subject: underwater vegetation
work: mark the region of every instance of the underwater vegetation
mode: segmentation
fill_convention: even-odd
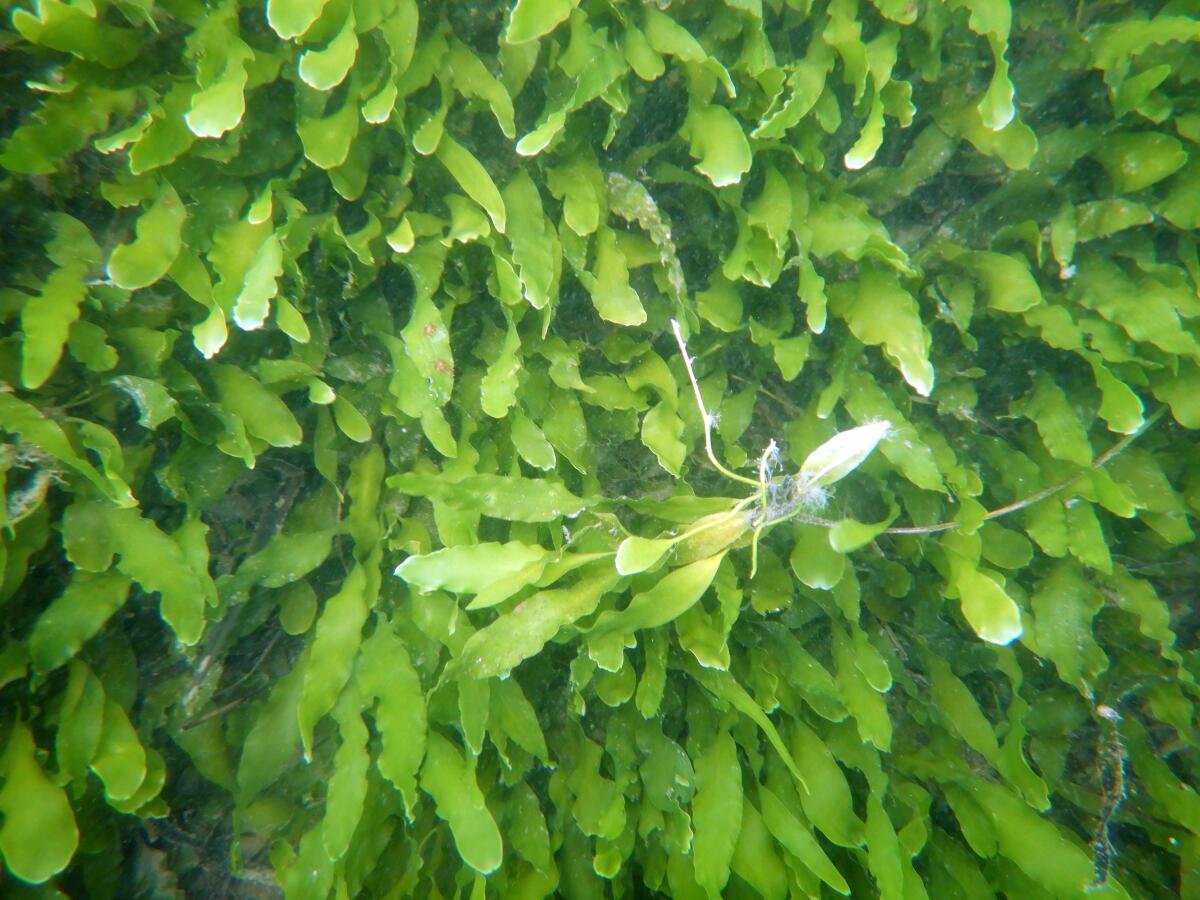
[[[1199,561],[1193,525],[1200,508],[1200,5],[1070,0],[520,0],[511,4],[395,0],[17,0],[0,22],[0,854],[3,897],[758,898],[1200,897]]]

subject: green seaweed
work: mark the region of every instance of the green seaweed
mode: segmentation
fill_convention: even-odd
[[[1187,5],[905,0],[522,0],[509,4],[325,0],[153,4],[139,0],[20,0],[0,28],[9,66],[0,154],[4,265],[0,296],[0,604],[0,895],[218,896],[270,889],[289,897],[1187,896],[1194,888],[1200,821],[1194,597],[1200,395],[1196,16]]]

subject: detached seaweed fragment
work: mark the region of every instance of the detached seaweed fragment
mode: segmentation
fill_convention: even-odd
[[[1107,883],[1110,871],[1116,852],[1111,842],[1109,830],[1112,821],[1127,795],[1124,774],[1125,757],[1118,726],[1121,716],[1116,710],[1109,706],[1102,704],[1096,707],[1096,713],[1105,721],[1098,741],[1097,774],[1100,789],[1101,809],[1092,842],[1094,877],[1087,889],[1094,890],[1101,888]]]
[[[611,211],[624,220],[637,223],[645,232],[657,249],[671,289],[671,294],[679,309],[688,316],[689,324],[696,324],[695,315],[687,303],[687,288],[685,276],[672,239],[670,224],[665,218],[647,188],[642,183],[617,172],[609,172],[606,179]]]
[[[6,490],[3,526],[10,529],[33,513],[43,502],[51,486],[64,484],[63,473],[53,457],[35,445],[19,441],[14,444],[0,444],[0,483]],[[23,477],[4,484],[7,473],[15,470],[23,473]]]
[[[717,470],[728,478],[755,487],[758,494],[739,502],[734,508],[735,512],[756,503],[757,511],[748,515],[747,524],[752,527],[750,577],[757,571],[757,547],[760,536],[766,528],[792,518],[824,501],[826,488],[847,475],[860,465],[891,430],[890,422],[881,420],[840,432],[810,453],[795,476],[777,474],[781,467],[781,455],[775,441],[771,440],[760,456],[757,479],[738,474],[722,464],[716,457],[712,442],[712,428],[715,418],[707,411],[679,323],[672,318],[671,325],[682,356],[704,429],[706,455]]]
[[[810,513],[824,504],[827,487],[858,467],[891,430],[891,424],[884,419],[841,432],[811,452],[795,476],[778,476],[781,456],[773,438],[760,456],[757,480],[734,472],[717,460],[712,443],[712,428],[716,419],[705,406],[680,324],[675,318],[670,325],[681,354],[704,429],[706,455],[718,472],[731,479],[757,488],[758,495],[739,502],[732,511],[740,511],[758,500],[758,513],[748,515],[747,523],[754,528],[751,546],[751,578],[757,569],[757,544],[762,531],[774,524],[803,515],[806,523],[832,529],[837,523]],[[987,511],[982,520],[987,521],[1011,514],[1069,488],[1089,472],[1100,469],[1130,446],[1167,412],[1165,405],[1145,418],[1140,427],[1124,437],[1078,472],[1066,479],[1005,506]],[[930,534],[956,529],[959,522],[950,521],[922,526],[888,527],[880,533],[909,535]],[[701,526],[687,532],[688,537],[705,527]]]

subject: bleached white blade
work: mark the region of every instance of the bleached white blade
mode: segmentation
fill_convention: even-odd
[[[891,427],[889,422],[882,420],[839,433],[811,452],[800,468],[798,479],[800,486],[807,488],[820,488],[840,480],[860,465],[887,434]]]

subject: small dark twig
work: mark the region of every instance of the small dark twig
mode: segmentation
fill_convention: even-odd
[[[234,700],[204,714],[195,718],[189,720],[180,726],[180,731],[189,731],[211,720],[219,717],[232,710],[237,708],[247,702],[254,695],[245,695]]]
[[[253,676],[265,660],[278,641],[282,631],[277,630],[272,635],[270,639],[253,664],[247,671],[230,684],[223,689],[226,692],[230,692]]]
[[[190,719],[181,726],[181,731],[187,731],[236,708],[254,697],[259,691],[253,691],[247,694],[193,719]],[[277,642],[282,632],[276,631],[272,636],[249,670],[223,689],[225,691],[230,691],[242,684],[255,674]]]

